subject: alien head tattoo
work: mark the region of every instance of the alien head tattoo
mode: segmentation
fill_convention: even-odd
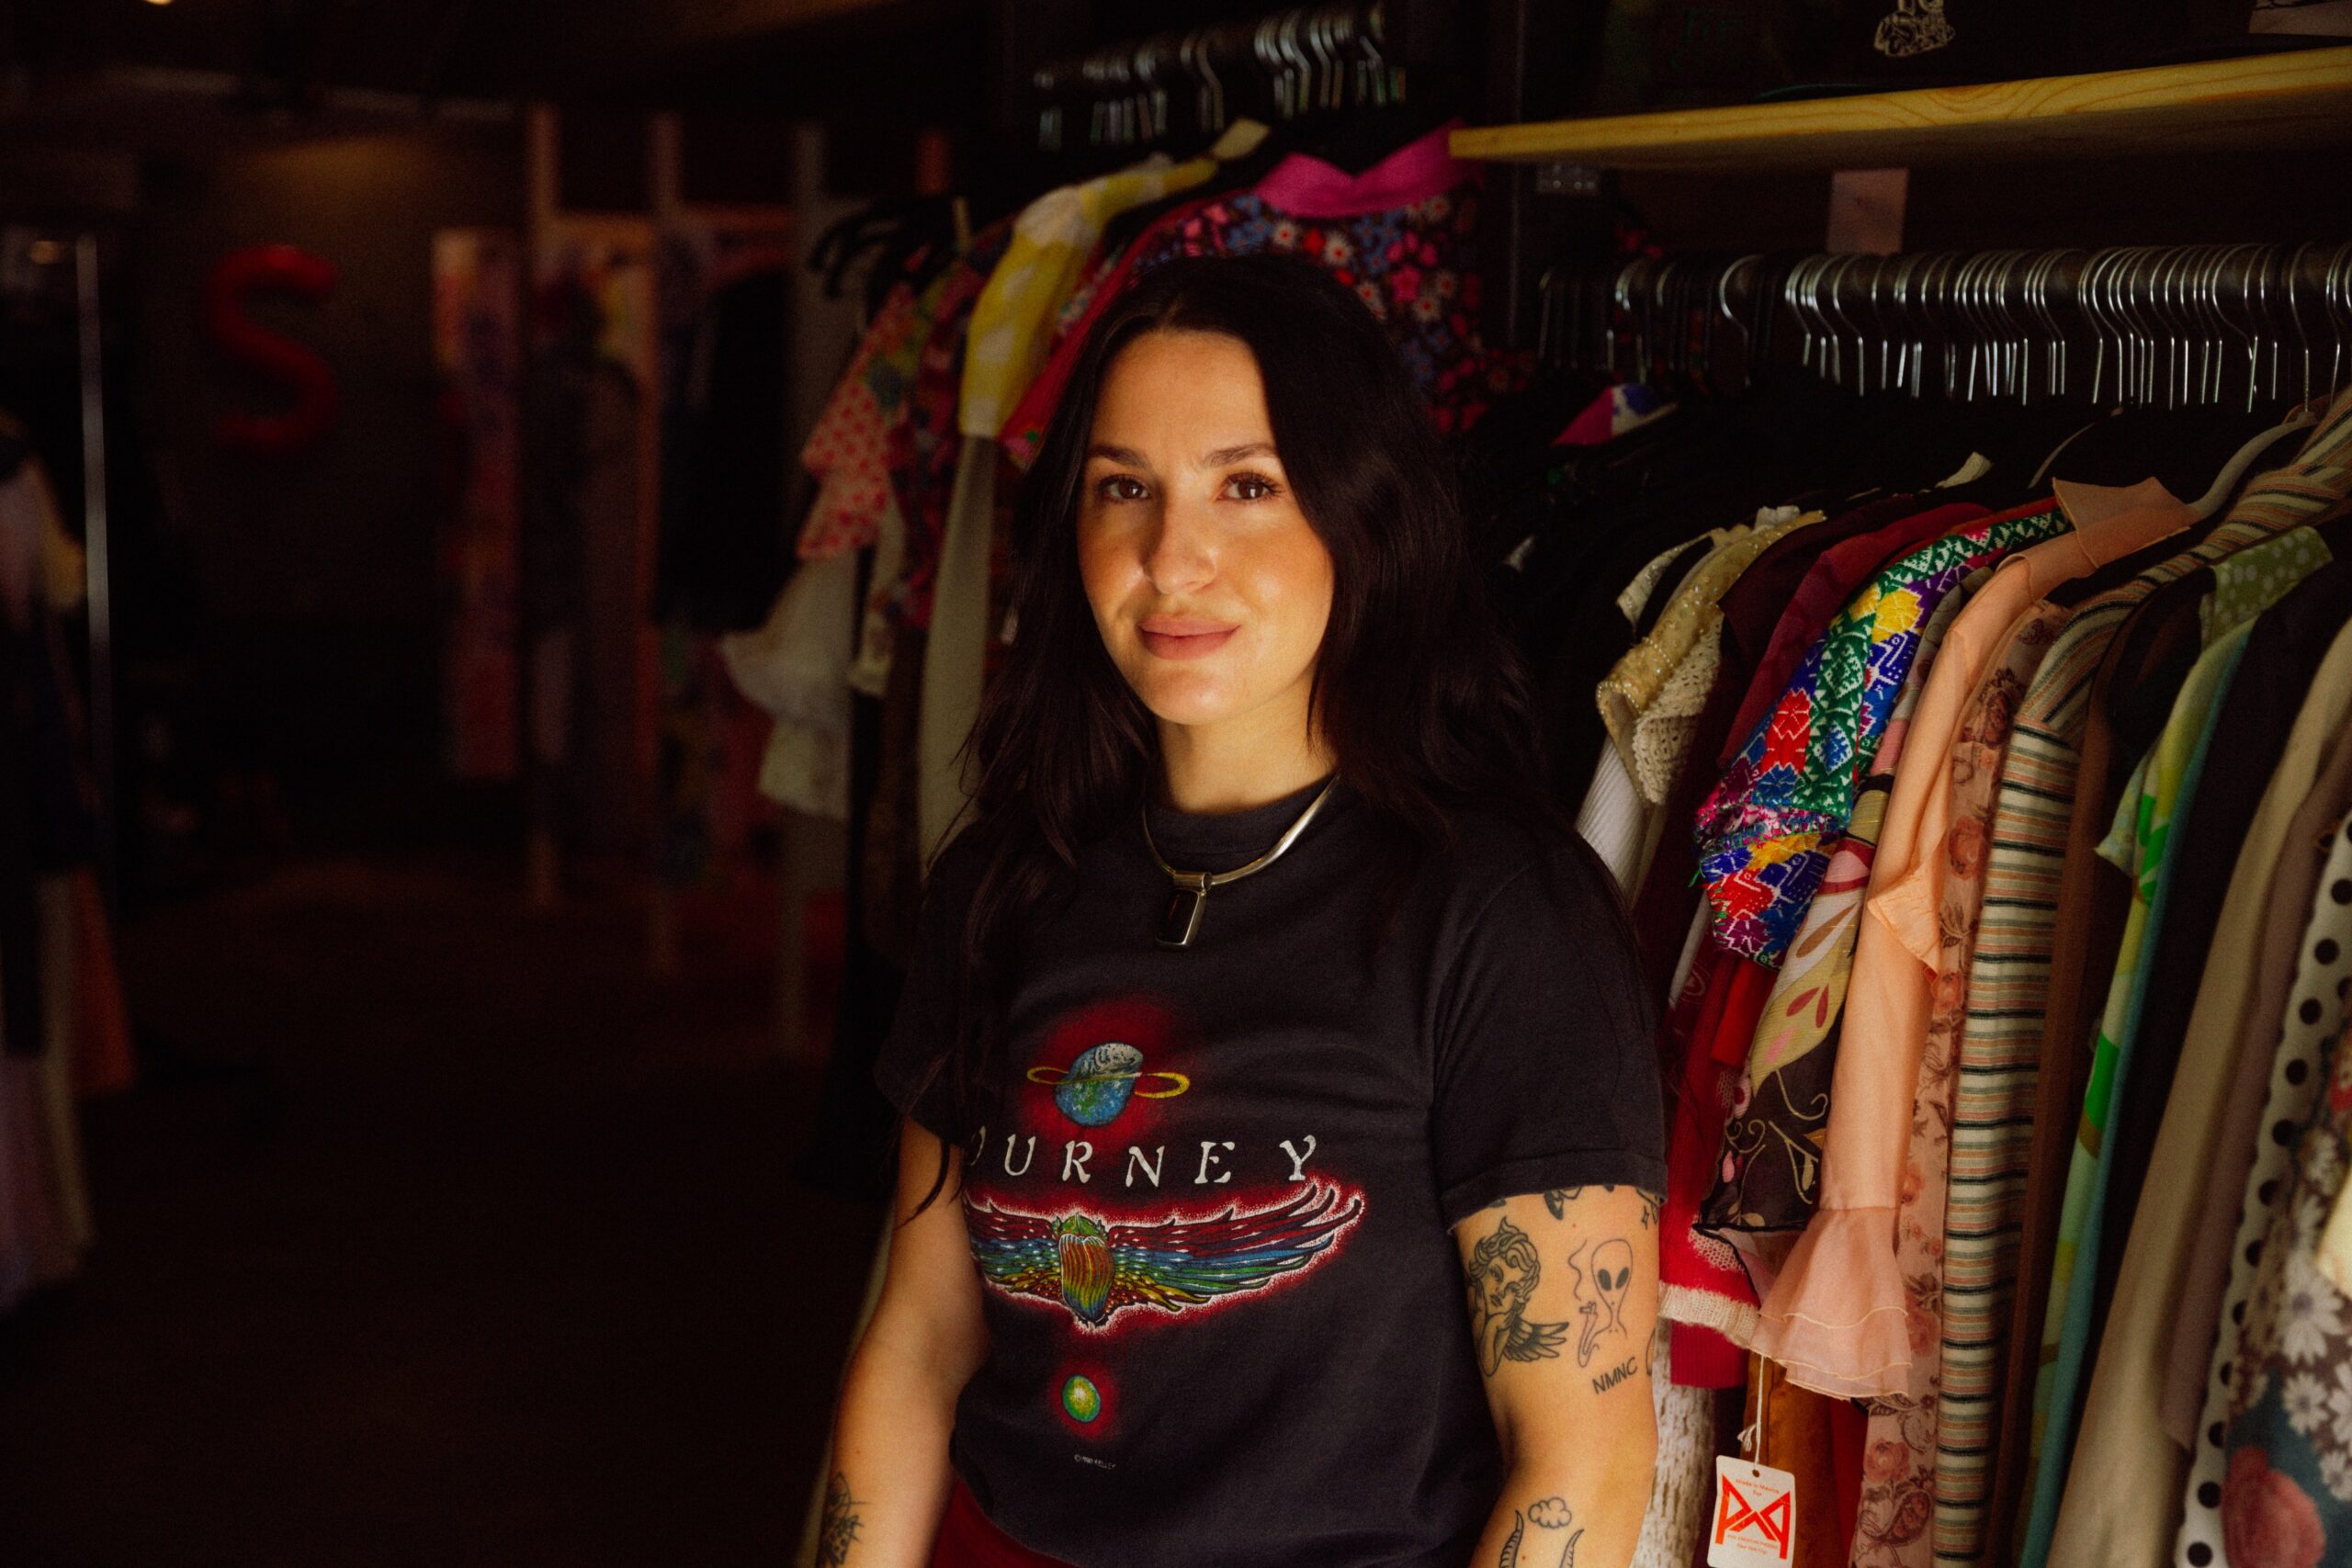
[[[1575,1292],[1584,1323],[1576,1351],[1579,1366],[1589,1365],[1596,1343],[1603,1335],[1626,1333],[1622,1314],[1627,1299],[1634,1265],[1634,1252],[1629,1244],[1621,1239],[1582,1243],[1566,1261],[1575,1278]]]
[[[1525,1362],[1555,1356],[1568,1325],[1529,1322],[1523,1314],[1540,1280],[1541,1267],[1536,1249],[1527,1235],[1505,1218],[1498,1221],[1497,1229],[1476,1245],[1465,1269],[1478,1360],[1484,1374],[1493,1376],[1505,1358]]]

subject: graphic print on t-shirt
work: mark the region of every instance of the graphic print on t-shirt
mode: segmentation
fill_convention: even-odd
[[[1077,1207],[1052,1216],[1003,1210],[986,1201],[967,1210],[971,1248],[986,1282],[1008,1292],[1062,1303],[1083,1328],[1101,1329],[1125,1308],[1148,1304],[1172,1314],[1211,1305],[1238,1292],[1254,1292],[1311,1267],[1363,1212],[1362,1199],[1332,1184],[1311,1180],[1292,1198],[1251,1210],[1232,1202],[1189,1218],[1178,1211],[1140,1224],[1108,1222]]]
[[[1218,1110],[1246,1097],[1204,1077],[1173,1009],[1154,998],[1124,996],[1072,1008],[1044,1031],[998,1130],[980,1129],[969,1152],[973,1183],[963,1198],[969,1246],[983,1283],[1002,1299],[1053,1315],[1069,1351],[1054,1374],[1050,1398],[1068,1429],[1099,1438],[1116,1399],[1114,1345],[1136,1325],[1179,1321],[1292,1288],[1336,1253],[1365,1213],[1362,1188],[1309,1167],[1322,1150],[1304,1128],[1275,1138],[1217,1123]]]

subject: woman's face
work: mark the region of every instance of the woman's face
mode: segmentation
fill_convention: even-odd
[[[1261,380],[1251,351],[1238,338],[1198,331],[1157,330],[1130,341],[1107,366],[1090,438],[1078,528],[1080,571],[1101,635],[1114,664],[1150,711],[1166,724],[1197,728],[1246,719],[1254,730],[1272,721],[1303,735],[1314,667],[1332,606],[1333,575],[1329,554],[1301,512],[1273,445]]]

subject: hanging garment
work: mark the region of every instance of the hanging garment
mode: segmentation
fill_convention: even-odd
[[[2140,1065],[2118,1089],[2109,1139],[2117,1168],[2105,1201],[2107,1235],[2119,1240],[2131,1234],[2146,1190],[2152,1156],[2171,1101],[2191,1094],[2199,1126],[2219,1100],[2193,1069],[2184,1080],[2181,1068],[2187,1027],[2244,832],[2275,772],[2311,683],[2335,631],[2352,613],[2352,566],[2339,558],[2313,573],[2252,625],[2230,699],[2222,709],[2193,810],[2176,829],[2170,853],[2176,887],[2170,914],[2156,936],[2134,1049]],[[2103,1335],[2118,1290],[2122,1250],[2109,1246],[2095,1258],[2092,1330],[2094,1343]],[[2199,604],[2211,628],[2217,604],[2224,621],[2241,618],[2226,603],[2241,574],[2224,571],[2213,595]],[[2211,1150],[2200,1146],[2195,1164],[2207,1167]],[[2188,1216],[2180,1213],[2163,1224],[2186,1226]],[[2177,1258],[2158,1277],[2177,1274]]]
[[[1800,527],[1822,522],[1822,513],[1788,508],[1759,511],[1754,526],[1713,530],[1706,536],[1717,543],[1673,595],[1654,629],[1623,657],[1600,684],[1597,695],[1602,718],[1619,754],[1630,771],[1634,761],[1633,740],[1637,722],[1694,646],[1717,635],[1724,617],[1718,602],[1741,575],[1770,546]],[[1659,570],[1672,559],[1660,557]]]
[[[2226,1469],[2221,1489],[2222,1538],[2229,1562],[2318,1564],[2339,1561],[2352,1534],[2352,1437],[2335,1416],[2333,1395],[2352,1381],[2352,1333],[2347,1333],[2345,1299],[2318,1269],[2314,1258],[2328,1213],[2343,1190],[2352,1150],[2352,1044],[2341,1031],[2320,1064],[2324,1088],[2296,1140],[2287,1178],[2272,1209],[2230,1386]]]
[[[1872,525],[1823,551],[1794,587],[1770,627],[1732,723],[1733,739],[1718,759],[1721,768],[1730,770],[1746,740],[1765,724],[1811,649],[1878,574],[1945,535],[1987,515],[1983,509],[1958,503],[1938,504],[1930,498],[1921,496],[1887,516],[1879,507],[1860,512],[1875,520]]]
[[[845,676],[849,687],[857,694],[878,699],[887,691],[896,647],[896,628],[889,612],[889,591],[904,571],[906,554],[906,528],[894,491],[883,503],[876,541],[863,575],[863,589],[857,606],[857,632],[854,654]]]
[[[2335,822],[2352,807],[2352,729],[2331,741],[2308,796],[2282,835],[2281,857],[2263,904],[2256,962],[2234,1044],[2221,1043],[2230,1053],[2229,1082],[2212,1134],[2214,1155],[2199,1204],[2181,1280],[2181,1296],[2165,1354],[2159,1421],[2164,1433],[2185,1453],[2196,1447],[2225,1289],[2233,1277],[2233,1256],[2245,1243],[2233,1235],[2247,1212],[2246,1198],[2258,1150],[2268,1156],[2264,1135],[2280,1118],[2263,1111],[2278,1066],[2273,1050],[2295,997],[2296,978],[2303,954],[2301,935],[2312,919],[2313,899],[2334,879],[2322,877],[2334,849]]]
[[[2252,480],[2227,520],[2198,546],[2083,604],[2045,659],[2019,707],[1998,796],[1985,872],[1985,906],[2002,910],[1998,960],[2013,971],[2016,1005],[1996,1014],[1972,1009],[1967,1027],[1972,1037],[1983,1032],[1987,1054],[2018,1048],[2029,1040],[2039,1062],[2044,1010],[2053,971],[2057,903],[2078,775],[2079,750],[2095,672],[2121,619],[2160,584],[2208,566],[2238,547],[2327,514],[2343,500],[2341,465],[2352,444],[2352,393],[2337,400],[2293,463]],[[2006,1344],[2001,1408],[2004,1414],[2029,1410],[2055,1218],[2056,1183],[2044,1204],[2027,1188],[2001,1223],[2018,1227],[2017,1277]],[[2029,1421],[1999,1419],[1986,1510],[1987,1550],[1998,1551],[2022,1488]],[[2030,1145],[2017,1150],[2024,1173],[2064,1171],[2073,1130],[2070,1110],[2038,1119]],[[1977,967],[1996,953],[1993,921],[1980,928]]]
[[[2036,1381],[2035,1424],[2041,1435],[2030,1450],[2036,1473],[2029,1477],[2030,1509],[2020,1562],[2035,1568],[2046,1562],[2075,1429],[2076,1392],[2090,1353],[2091,1267],[2103,1243],[2103,1190],[2114,1168],[2107,1133],[2116,1086],[2132,1072],[2149,953],[2169,908],[2175,822],[2193,802],[2222,702],[2243,652],[2245,626],[2224,628],[2187,673],[2158,744],[2127,781],[2099,855],[2132,878],[2132,895],[2095,1039],[2091,1075],[2082,1101],[2080,1138],[2071,1154],[2042,1337],[2042,1375]],[[2216,564],[2217,580],[2243,574],[2282,594],[2295,574],[2325,558],[2311,553],[2317,536],[2297,530],[2252,547]]]
[[[2131,1213],[2128,1239],[2110,1235],[2075,1259],[2076,1284],[2123,1240],[2112,1308],[2102,1327],[2091,1319],[2097,1358],[2052,1536],[2052,1562],[2077,1549],[2164,1551],[2186,1455],[2164,1425],[2160,1393],[2172,1359],[2166,1342],[2182,1332],[2179,1281],[2204,1184],[2226,1178],[2214,1165],[2214,1143],[2231,1064],[2226,1055],[2250,996],[2256,955],[2249,945],[2285,849],[2284,828],[2298,814],[2345,719],[2347,698],[2335,652],[2352,606],[2352,566],[2339,564],[2316,571],[2239,635],[2240,666],[2193,811],[2174,825],[2169,859],[2198,846],[2195,833],[2221,839],[2233,867],[2219,895],[2220,919],[2205,945],[2202,980],[2215,992],[2210,1011],[2200,985],[2172,1064],[2161,1127],[2135,1162],[2145,1174]],[[2233,590],[2276,591],[2277,578],[2263,575],[2264,558],[2277,564],[2304,530],[2296,530],[2216,566],[2214,653],[2229,646]],[[2204,810],[2203,795],[2243,751],[2267,779],[2250,811],[2227,804],[2219,813]],[[2282,706],[2287,730],[2268,737],[2231,732],[2230,719],[2260,710],[2282,685],[2305,695]],[[2105,1161],[2119,1165],[2127,1150],[2110,1120]],[[2134,1058],[2121,1080],[2125,1090],[2147,1064]],[[2278,657],[2300,641],[2311,653]],[[2199,1029],[2198,1014],[2227,1025]]]
[[[1481,286],[1477,238],[1482,166],[1453,159],[1445,147],[1453,121],[1405,146],[1361,175],[1351,175],[1306,154],[1292,154],[1254,189],[1172,210],[1137,239],[1084,293],[1084,301],[1001,434],[1008,451],[1023,468],[1032,463],[1092,322],[1128,285],[1176,256],[1281,251],[1314,260],[1354,290],[1382,321],[1443,432],[1469,429],[1495,397],[1522,384],[1528,373],[1525,356],[1487,350],[1477,329]]]
[[[2017,1104],[2011,1095],[2020,1063],[1969,1055],[1966,1023],[1970,1009],[2005,1006],[2000,970],[1975,963],[1985,930],[2000,917],[1983,904],[1983,878],[1991,818],[2016,706],[2070,612],[2044,599],[2012,622],[1960,721],[1950,759],[1951,797],[1936,1004],[1929,1033],[1954,1055],[1948,1179],[1939,1303],[1942,1315],[1932,1548],[1939,1556],[1967,1558],[1977,1533],[2000,1361],[1989,1353],[2007,1320],[2006,1281],[2013,1270],[2001,1249],[2002,1232],[1986,1222],[1997,1212],[1993,1159],[2030,1122],[2030,1103]]]
[[[2335,562],[2307,577],[2249,627],[2194,803],[2170,828],[2171,906],[2150,940],[2129,1074],[2118,1080],[2105,1137],[2105,1240],[2075,1267],[2092,1273],[2088,1344],[2097,1347],[2052,1547],[2055,1562],[2071,1550],[2163,1551],[2194,1423],[2194,1404],[2166,1393],[2181,1341],[2211,1348],[2219,1283],[2192,1289],[2192,1265],[2200,1250],[2221,1265],[2221,1246],[2196,1241],[2207,1186],[2244,1186],[2244,1155],[2222,1156],[2222,1123],[2240,1066],[2231,1058],[2244,1026],[2189,1034],[2206,965],[2218,946],[2239,952],[2249,976],[2263,970],[2266,954],[2249,944],[2264,902],[2245,910],[2246,931],[2220,929],[2229,886],[2268,787],[2293,787],[2307,807],[2318,757],[2286,757],[2286,747],[2312,697],[2312,681],[2352,608],[2352,564]],[[2226,600],[2249,571],[2229,571],[2237,557],[2217,568],[2212,627],[2238,612]],[[2287,538],[2246,550],[2246,568],[2280,551]],[[2251,978],[2232,993],[2249,1000],[2259,987]],[[2257,1046],[2266,1068],[2276,1034]],[[2281,945],[2290,955],[2297,933],[2287,933]]]
[[[897,626],[927,628],[931,615],[934,578],[964,444],[958,422],[967,327],[972,309],[1012,240],[1012,220],[1008,217],[976,232],[967,247],[925,290],[928,324],[916,353],[902,416],[890,425],[889,464],[905,528],[904,566],[897,580],[882,589],[888,613]]]
[[[1756,525],[1711,530],[1704,537],[1713,547],[1688,547],[1654,559],[1618,599],[1619,607],[1633,624],[1677,558],[1697,549],[1704,557],[1679,586],[1651,628],[1601,683],[1598,698],[1617,745],[1601,760],[1578,816],[1578,829],[1609,864],[1622,890],[1637,886],[1649,851],[1665,823],[1634,778],[1634,745],[1642,717],[1685,663],[1694,666],[1682,689],[1687,692],[1699,670],[1711,670],[1718,655],[1722,616],[1716,602],[1747,567],[1771,544],[1798,526],[1820,521],[1820,513],[1798,513],[1793,508],[1759,511]]]
[[[1899,761],[1909,752],[1913,722],[1939,648],[1989,569],[1980,568],[1943,598],[1917,633],[1917,656],[1904,678],[1857,805],[1870,807],[1867,818],[1858,812],[1834,859],[1859,861],[1861,875],[1834,895],[1826,886],[1807,912],[1807,934],[1818,933],[1822,958],[1809,969],[1822,979],[1822,994],[1775,1017],[1769,1005],[1740,1055],[1743,1073],[1756,1058],[1758,1040],[1787,1037],[1792,1016],[1799,1041],[1811,1037],[1810,1020],[1822,1019],[1820,1045],[1804,1057],[1809,1063],[1834,1064],[1863,899],[1871,885]],[[1751,1348],[1781,1362],[1792,1382],[1822,1393],[1846,1397],[1856,1391],[1844,1385],[1893,1378],[1900,1371],[1865,1359],[1859,1373],[1850,1363],[1858,1327],[1863,1346],[1884,1345],[1871,1337],[1889,1326],[1856,1308],[1860,1280],[1852,1280],[1842,1298],[1835,1269],[1807,1259],[1815,1231],[1809,1229],[1789,1247],[1759,1311]],[[1795,1150],[1747,1141],[1758,1122],[1752,1080],[1742,1079],[1750,1118],[1728,1125],[1717,1156],[1719,1174],[1735,1182],[1740,1167],[1758,1156],[1784,1162],[1798,1157]],[[1806,1267],[1819,1270],[1811,1288],[1827,1295],[1818,1320],[1789,1311],[1790,1292],[1804,1289]],[[1803,1153],[1815,1166],[1811,1180],[1830,1174],[1820,1162],[1821,1142],[1810,1138]],[[1764,1226],[1752,1224],[1715,1227],[1727,1236],[1745,1232],[1754,1244]],[[1770,974],[1775,997],[1782,996],[1789,966]],[[1867,1182],[1857,1179],[1852,1190],[1864,1191]],[[1784,1077],[1770,1080],[1784,1089]]]
[[[1658,821],[1622,759],[1612,754],[1604,758],[1579,806],[1576,829],[1599,853],[1623,893],[1638,883]],[[1616,601],[1616,608],[1637,636],[1647,636],[1668,606],[1654,602],[1672,597],[1690,566],[1746,529],[1713,530],[1699,542],[1660,554],[1644,566]]]
[[[1633,1568],[1689,1568],[1702,1537],[1713,1483],[1714,1437],[1711,1391],[1681,1385],[1671,1377],[1672,1325],[1660,1317],[1653,1334],[1652,1388],[1657,1435],[1657,1457],[1650,1500],[1633,1559]]]
[[[1770,717],[1754,732],[1704,807],[1698,824],[1700,864],[1719,937],[1732,952],[1778,964],[1815,888],[1917,648],[1917,627],[1967,572],[2064,531],[2069,524],[2058,509],[2041,504],[1971,525],[1909,554],[1867,584],[1807,654]]]
[[[2327,830],[2317,885],[2285,948],[2294,960],[2290,987],[2277,1008],[2265,1010],[2245,1042],[2260,1048],[2277,1038],[2276,1053],[2264,1057],[2270,1068],[2253,1159],[2238,1190],[2217,1330],[2200,1387],[2201,1402],[2189,1445],[2181,1517],[2171,1560],[2181,1568],[2208,1568],[2223,1561],[2224,1531],[2221,1509],[2229,1470],[2225,1427],[2249,1297],[2269,1228],[2292,1170],[2298,1130],[2309,1124],[2326,1088],[2330,1049],[2344,1029],[2346,976],[2352,976],[2352,827],[2340,818]],[[2321,1287],[2315,1280],[2306,1287],[2317,1300]]]
[[[1758,1299],[1783,1261],[1737,1228],[1710,1224],[1698,1202],[1721,1176],[1728,1134],[1754,1107],[1752,1089],[1744,1071],[1758,1036],[1771,1024],[1771,1002],[1785,974],[1726,953],[1708,943],[1713,969],[1702,978],[1710,988],[1700,1011],[1710,1021],[1703,1054],[1694,1049],[1688,1075],[1693,1086],[1703,1085],[1719,1109],[1710,1122],[1680,1117],[1674,1127],[1666,1237],[1674,1247],[1661,1249],[1661,1312],[1684,1323],[1706,1326],[1728,1342],[1715,1366],[1725,1374],[1747,1366],[1738,1351],[1753,1343],[1758,1330]],[[1867,834],[1875,832],[1889,775],[1875,775],[1865,784],[1849,841],[1859,856],[1868,854]],[[1900,754],[1925,667],[1916,665],[1894,707],[1882,752],[1890,764]],[[1920,632],[1921,646],[1931,652],[1961,605],[1950,595]],[[1684,1148],[1686,1136],[1705,1140],[1697,1148]],[[1858,907],[1860,884],[1852,892]],[[1850,953],[1849,941],[1837,950]]]
[[[1792,596],[1827,551],[1848,539],[1919,514],[1918,504],[1905,495],[1858,509],[1793,533],[1766,549],[1723,596],[1720,646],[1696,645],[1697,663],[1686,662],[1635,728],[1634,764],[1646,796],[1660,804],[1666,824],[1633,907],[1647,980],[1659,993],[1692,925],[1692,913],[1699,906],[1692,844],[1679,825],[1689,821],[1714,780],[1711,764],[1744,739],[1728,732],[1734,712],[1752,686],[1767,683],[1757,663],[1794,609]],[[1804,640],[1807,643],[1826,626],[1832,604]],[[1703,679],[1703,696],[1690,690]],[[1657,726],[1646,741],[1643,730]]]
[[[1697,1202],[1707,1185],[1725,1118],[1738,1110],[1736,1065],[1770,989],[1770,973],[1736,958],[1705,938],[1679,998],[1665,1043],[1678,1072],[1660,1235],[1660,1313],[1677,1325],[1674,1376],[1692,1387],[1737,1387],[1747,1365],[1742,1350],[1755,1332],[1756,1292],[1735,1249],[1697,1225]]]
[[[1621,893],[1637,884],[1657,814],[1646,805],[1622,761],[1612,752],[1606,755],[1580,805],[1575,823],[1576,830],[1598,853]]]
[[[1203,156],[1180,164],[1156,152],[1130,168],[1051,191],[1027,205],[1015,218],[1007,249],[975,304],[970,320],[959,406],[959,425],[966,435],[995,439],[1046,357],[1053,317],[1069,297],[1109,219],[1124,211],[1204,183],[1216,172],[1217,160]]]
[[[1714,1184],[1702,1210],[1703,1223],[1721,1231],[1800,1231],[1807,1225],[1819,1201],[1820,1156],[1836,1067],[1840,1023],[1859,928],[1854,922],[1866,891],[1880,827],[1875,819],[1860,833],[1851,822],[1830,861],[1836,871],[1834,883],[1826,874],[1804,912],[1804,921],[1774,983],[1774,994],[1746,1058],[1746,1109],[1730,1128]],[[1933,666],[1917,663],[1916,642],[1912,667],[1924,676]],[[1883,817],[1891,773],[1875,807]],[[1873,764],[1873,773],[1884,773],[1891,756]]]
[[[754,632],[730,634],[718,639],[718,651],[739,692],[775,721],[759,769],[760,793],[777,804],[813,815],[846,821],[849,807],[848,765],[851,690],[847,678],[856,602],[855,557],[842,555],[804,561],[778,598],[768,620]]]
[[[894,285],[863,336],[804,444],[799,461],[819,485],[818,495],[797,537],[797,551],[801,559],[823,559],[873,545],[882,530],[885,507],[894,505],[889,457],[891,417],[876,387],[876,367],[896,363],[928,323],[929,314],[919,308],[916,288],[904,280]]]
[[[1752,1356],[1742,1420],[1757,1436],[1743,1456],[1791,1473],[1798,1508],[1793,1518],[1794,1551],[1789,1568],[1846,1568],[1849,1544],[1867,1517],[1868,1483],[1883,1472],[1879,1455],[1865,1449],[1862,1416],[1851,1402],[1828,1398],[1790,1382],[1779,1364]],[[1685,1559],[1682,1568],[1705,1562],[1702,1553]]]
[[[992,547],[1004,535],[997,515],[1001,492],[997,472],[1001,455],[992,441],[967,435],[964,440],[938,554],[932,612],[926,637],[922,709],[918,721],[917,847],[926,866],[944,843],[968,802],[962,755],[979,707],[991,624],[989,610]]]
[[[1987,569],[1938,641],[1924,645],[1913,668],[1927,674],[1904,737],[1871,871],[1868,901],[1856,932],[1822,1152],[1822,1203],[1761,1310],[1768,1325],[1781,1319],[1814,1364],[1796,1381],[1831,1393],[1871,1393],[1871,1453],[1904,1457],[1901,1473],[1875,1481],[1856,1562],[1925,1564],[1940,1385],[1941,1280],[1951,1067],[1950,1041],[1929,1028],[1943,991],[1939,976],[1947,933],[1944,902],[1952,755],[1969,699],[2019,615],[2051,590],[2177,530],[2188,521],[2188,510],[2153,481],[2127,491],[2059,487],[2072,530]]]

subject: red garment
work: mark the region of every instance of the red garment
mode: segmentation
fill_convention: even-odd
[[[1069,1568],[1059,1561],[1027,1550],[1000,1529],[983,1512],[960,1477],[956,1478],[930,1561],[932,1568]]]
[[[1707,939],[1668,1021],[1667,1046],[1678,1088],[1669,1137],[1668,1185],[1660,1224],[1660,1278],[1671,1311],[1671,1377],[1680,1386],[1738,1388],[1746,1378],[1747,1352],[1717,1329],[1755,1314],[1758,1297],[1735,1251],[1722,1241],[1694,1230],[1699,1203],[1710,1190],[1729,1101],[1775,972],[1728,953]]]
[[[1214,203],[1214,196],[1179,203],[1158,217],[1109,261],[1107,270],[1091,275],[1065,307],[1046,357],[1000,434],[1001,444],[1017,467],[1024,471],[1035,460],[1046,429],[1065,391],[1087,334],[1095,321],[1131,283],[1138,257],[1148,251],[1159,251],[1173,234]]]

